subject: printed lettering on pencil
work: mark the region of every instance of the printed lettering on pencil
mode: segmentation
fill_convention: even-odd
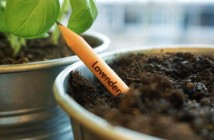
[[[92,69],[93,67],[94,71],[96,71],[98,74],[103,80],[104,81],[106,82],[109,87],[111,87],[111,88],[115,93],[120,94],[121,92],[121,91],[116,84],[117,84],[117,81],[112,81],[108,75],[99,67],[99,63],[97,60],[96,62],[92,64]]]

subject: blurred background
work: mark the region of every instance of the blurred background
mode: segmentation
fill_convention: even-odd
[[[112,41],[111,48],[116,49],[120,49],[129,47],[141,47],[150,45],[169,44],[214,44],[214,0],[96,0],[99,12],[98,16],[95,22],[90,30],[100,32],[107,35]]]

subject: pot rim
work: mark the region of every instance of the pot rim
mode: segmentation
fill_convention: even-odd
[[[147,139],[161,139],[156,137],[144,134],[125,128],[118,126],[114,126],[110,124],[105,120],[91,113],[80,105],[72,98],[67,94],[64,88],[66,78],[67,78],[70,72],[70,71],[75,70],[79,67],[83,65],[83,63],[81,62],[76,62],[65,69],[58,75],[54,83],[53,89],[54,91],[54,95],[57,102],[67,113],[80,123],[89,129],[90,129],[109,139],[130,139],[134,140]],[[204,53],[209,53],[214,50],[214,46],[212,45],[208,45],[191,44],[187,45],[164,45],[150,46],[143,48],[138,48],[122,50],[118,50],[102,54],[101,56],[105,59],[120,56],[127,53],[127,52],[136,53],[140,51],[147,53],[147,52],[152,53],[156,53],[175,52],[176,50],[182,52],[190,51],[195,53],[199,53],[203,50]]]
[[[65,58],[60,58],[49,60],[34,62],[32,62],[24,64],[20,64],[4,65],[0,65],[0,73],[16,72],[25,71],[36,70],[41,69],[45,69],[59,66],[63,65],[67,65],[78,61],[80,60],[78,56],[74,55],[73,56],[63,57]],[[98,53],[100,53],[106,50],[107,50],[110,45],[111,42],[109,38],[105,35],[101,33],[93,31],[89,32],[87,32],[82,35],[89,36],[90,36],[102,41],[102,44],[97,47],[94,48],[94,51]]]

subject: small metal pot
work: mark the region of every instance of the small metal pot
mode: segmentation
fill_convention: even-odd
[[[70,72],[78,70],[81,74],[83,76],[93,81],[94,76],[84,64],[80,62],[76,62],[78,63],[73,64],[61,72],[56,79],[54,86],[54,95],[58,104],[62,107],[65,112],[70,115],[75,140],[94,140],[98,139],[103,140],[107,140],[111,139],[118,140],[148,140],[161,139],[156,137],[155,137],[144,134],[118,126],[114,126],[110,124],[105,120],[91,113],[85,109],[81,106],[73,99],[66,93],[68,89],[68,77],[70,76]],[[114,60],[123,55],[127,55],[127,53],[144,53],[157,54],[169,52],[181,52],[204,53],[214,53],[214,46],[206,45],[180,45],[182,46],[176,45],[178,46],[163,46],[153,47],[141,49],[136,49],[120,51],[103,54],[102,56],[105,61],[110,62]]]
[[[0,140],[23,139],[42,139],[59,140],[72,139],[73,137],[71,132],[71,128],[70,124],[69,119],[65,113],[59,108],[53,96],[52,90],[52,86],[55,79],[59,72],[69,65],[79,60],[77,56],[73,56],[69,57],[39,62],[25,64],[9,65],[1,65],[0,68]],[[83,35],[83,37],[90,45],[91,41],[95,47],[94,50],[99,53],[103,52],[108,48],[110,44],[110,40],[105,35],[98,33],[91,32]]]

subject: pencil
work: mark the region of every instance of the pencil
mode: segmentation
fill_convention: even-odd
[[[66,27],[59,23],[57,23],[60,30],[68,46],[83,62],[89,69],[99,80],[107,89],[109,92],[116,96],[120,94],[126,94],[129,89],[129,88],[121,79],[106,63],[91,47],[82,37],[77,34]]]

